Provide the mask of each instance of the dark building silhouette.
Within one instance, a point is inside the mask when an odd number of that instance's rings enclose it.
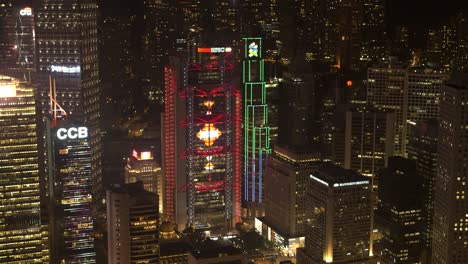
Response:
[[[423,235],[424,227],[422,190],[423,177],[417,174],[416,166],[414,161],[400,157],[390,157],[388,166],[382,170],[378,175],[379,185],[378,196],[379,202],[375,217],[375,227],[382,233],[382,237],[375,246],[377,254],[381,255],[383,263],[419,263],[421,260],[421,255],[425,246]]]

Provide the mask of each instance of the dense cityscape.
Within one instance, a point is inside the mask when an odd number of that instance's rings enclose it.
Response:
[[[468,157],[468,1],[333,0],[0,0],[0,263],[19,264],[45,263],[172,264],[241,264],[246,263],[349,264],[468,264]]]

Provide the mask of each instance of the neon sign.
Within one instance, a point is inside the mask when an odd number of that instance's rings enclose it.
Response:
[[[51,72],[71,73],[79,73],[80,71],[80,66],[65,66],[51,65]]]
[[[136,159],[140,161],[148,160],[152,160],[154,159],[153,155],[151,151],[145,151],[139,152],[134,149],[132,151],[132,156]]]
[[[32,16],[32,9],[28,7],[25,8],[20,10],[20,15],[23,16]]]
[[[258,57],[258,46],[255,42],[251,42],[253,43],[249,44],[248,49],[249,47],[249,52],[248,56],[251,57]]]
[[[88,128],[84,127],[72,127],[67,129],[65,128],[61,128],[57,130],[57,134],[56,134],[58,139],[63,140],[68,139],[66,138],[73,139],[80,139],[87,138],[88,136]]]
[[[213,47],[209,48],[199,48],[197,49],[198,53],[225,53],[232,52],[232,48],[230,47]]]
[[[216,140],[220,137],[222,133],[212,124],[211,123],[209,124],[205,124],[203,128],[197,133],[197,137],[202,141],[204,142],[206,146],[212,146]]]

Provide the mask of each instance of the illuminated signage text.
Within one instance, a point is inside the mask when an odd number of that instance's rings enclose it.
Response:
[[[61,140],[70,139],[80,139],[87,138],[88,136],[88,128],[84,127],[72,127],[70,128],[61,128],[57,130],[57,138]]]

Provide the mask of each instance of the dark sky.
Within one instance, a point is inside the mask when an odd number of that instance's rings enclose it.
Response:
[[[388,19],[391,24],[400,24],[407,25],[415,29],[427,28],[427,26],[434,25],[442,22],[462,10],[463,10],[465,14],[468,13],[468,0],[387,0],[388,14]]]

